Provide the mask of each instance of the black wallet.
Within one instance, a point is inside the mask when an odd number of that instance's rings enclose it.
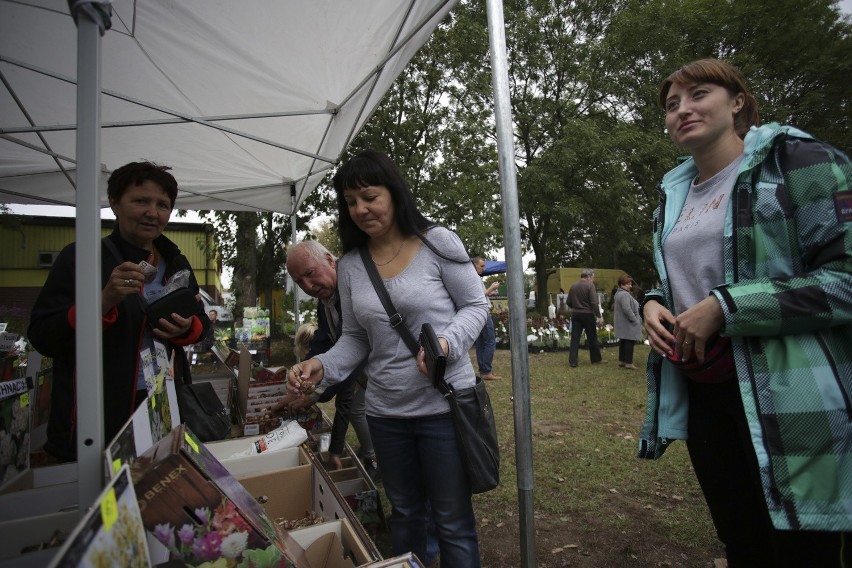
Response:
[[[164,318],[171,323],[175,323],[171,317],[171,313],[176,313],[184,318],[189,318],[198,312],[198,301],[192,291],[186,287],[176,289],[148,304],[144,310],[148,318],[148,324],[153,328],[158,327],[160,318]]]
[[[421,328],[419,340],[420,345],[424,348],[426,366],[435,388],[443,382],[446,366],[446,356],[435,332],[430,323],[424,323]]]

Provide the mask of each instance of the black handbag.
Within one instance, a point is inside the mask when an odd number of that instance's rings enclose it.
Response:
[[[459,390],[447,383],[441,370],[440,377],[433,375],[433,385],[449,402],[462,463],[468,478],[472,493],[477,494],[493,490],[499,483],[499,465],[500,459],[495,420],[489,395],[483,381],[477,375],[475,386]],[[391,325],[400,335],[415,357],[419,351],[419,345],[403,322],[402,317],[395,308],[367,249],[362,247],[359,251],[368,274],[376,292],[390,318]],[[437,335],[431,341],[429,337],[430,324],[424,324],[421,334],[421,341],[437,342]],[[429,367],[429,350],[425,346],[427,367]],[[437,351],[443,358],[443,352],[438,343]]]
[[[182,287],[174,290],[147,304],[144,309],[148,321],[148,325],[154,328],[158,327],[160,318],[164,318],[171,323],[175,323],[171,317],[171,313],[176,313],[184,318],[191,318],[198,310],[198,301],[194,293],[188,288]]]
[[[443,381],[446,367],[446,358],[437,336],[432,326],[427,322],[422,325],[419,343],[424,349],[425,356],[424,358],[426,366],[435,388]]]
[[[214,387],[208,382],[190,383],[179,383],[175,385],[178,404],[181,420],[202,442],[221,440],[229,437],[231,424],[229,411],[225,408],[215,391]]]

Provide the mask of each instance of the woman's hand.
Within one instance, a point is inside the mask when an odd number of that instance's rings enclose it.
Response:
[[[644,326],[648,336],[651,348],[661,355],[668,356],[672,354],[675,343],[675,337],[667,330],[667,324],[673,326],[676,320],[673,314],[664,306],[658,302],[650,299],[644,306],[643,310],[644,322]]]
[[[102,312],[106,313],[114,306],[123,301],[125,297],[140,292],[144,279],[144,275],[138,264],[127,261],[122,263],[113,269],[108,280],[106,285],[102,291]]]
[[[416,359],[416,363],[418,368],[421,373],[431,378],[427,369],[425,361],[425,350],[422,346],[419,351]],[[445,356],[447,356],[449,350],[448,341],[443,337],[437,337]]]
[[[674,327],[676,348],[682,359],[687,361],[694,354],[699,362],[703,362],[705,355],[705,346],[708,338],[720,330],[724,323],[724,314],[718,300],[715,295],[711,295],[677,316]]]
[[[192,325],[194,316],[185,319],[176,313],[172,313],[171,317],[174,323],[165,318],[161,318],[156,322],[157,326],[153,329],[153,334],[162,339],[167,339],[184,336],[188,333]]]
[[[321,382],[324,376],[324,369],[320,360],[312,358],[292,366],[288,372],[287,376],[288,384],[288,391],[295,393],[299,399],[313,391],[314,387]]]

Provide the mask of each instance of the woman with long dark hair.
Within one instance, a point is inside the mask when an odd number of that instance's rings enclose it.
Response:
[[[343,255],[338,264],[338,287],[342,306],[343,335],[330,351],[292,367],[289,377],[290,387],[302,392],[342,381],[366,357],[366,373],[370,378],[366,393],[367,415],[371,436],[382,471],[384,488],[393,508],[389,523],[394,554],[413,552],[427,563],[427,528],[432,518],[443,567],[476,567],[480,565],[478,542],[470,485],[462,466],[448,403],[427,376],[422,351],[416,359],[393,325],[372,285],[359,249],[367,250],[404,325],[417,338],[423,323],[431,323],[447,356],[445,380],[458,390],[474,386],[475,376],[468,353],[488,317],[488,307],[479,278],[457,234],[428,220],[417,210],[414,199],[397,166],[383,153],[367,150],[343,165],[334,177]]]

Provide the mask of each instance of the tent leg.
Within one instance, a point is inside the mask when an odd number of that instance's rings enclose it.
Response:
[[[83,14],[78,17],[77,86],[77,124],[76,265],[77,269],[75,278],[77,315],[76,332],[77,396],[77,417],[93,417],[77,423],[78,492],[80,517],[84,516],[103,488],[103,453],[104,449],[103,400],[101,277],[101,228],[99,203],[100,153],[100,131],[101,39],[98,25]]]
[[[500,180],[503,209],[504,242],[506,254],[511,354],[512,360],[513,392],[520,530],[521,564],[524,568],[536,566],[534,533],[532,443],[528,355],[526,335],[526,309],[524,299],[523,272],[519,220],[519,210],[510,95],[509,90],[507,55],[502,0],[486,0],[492,74],[492,86],[494,94]]]

